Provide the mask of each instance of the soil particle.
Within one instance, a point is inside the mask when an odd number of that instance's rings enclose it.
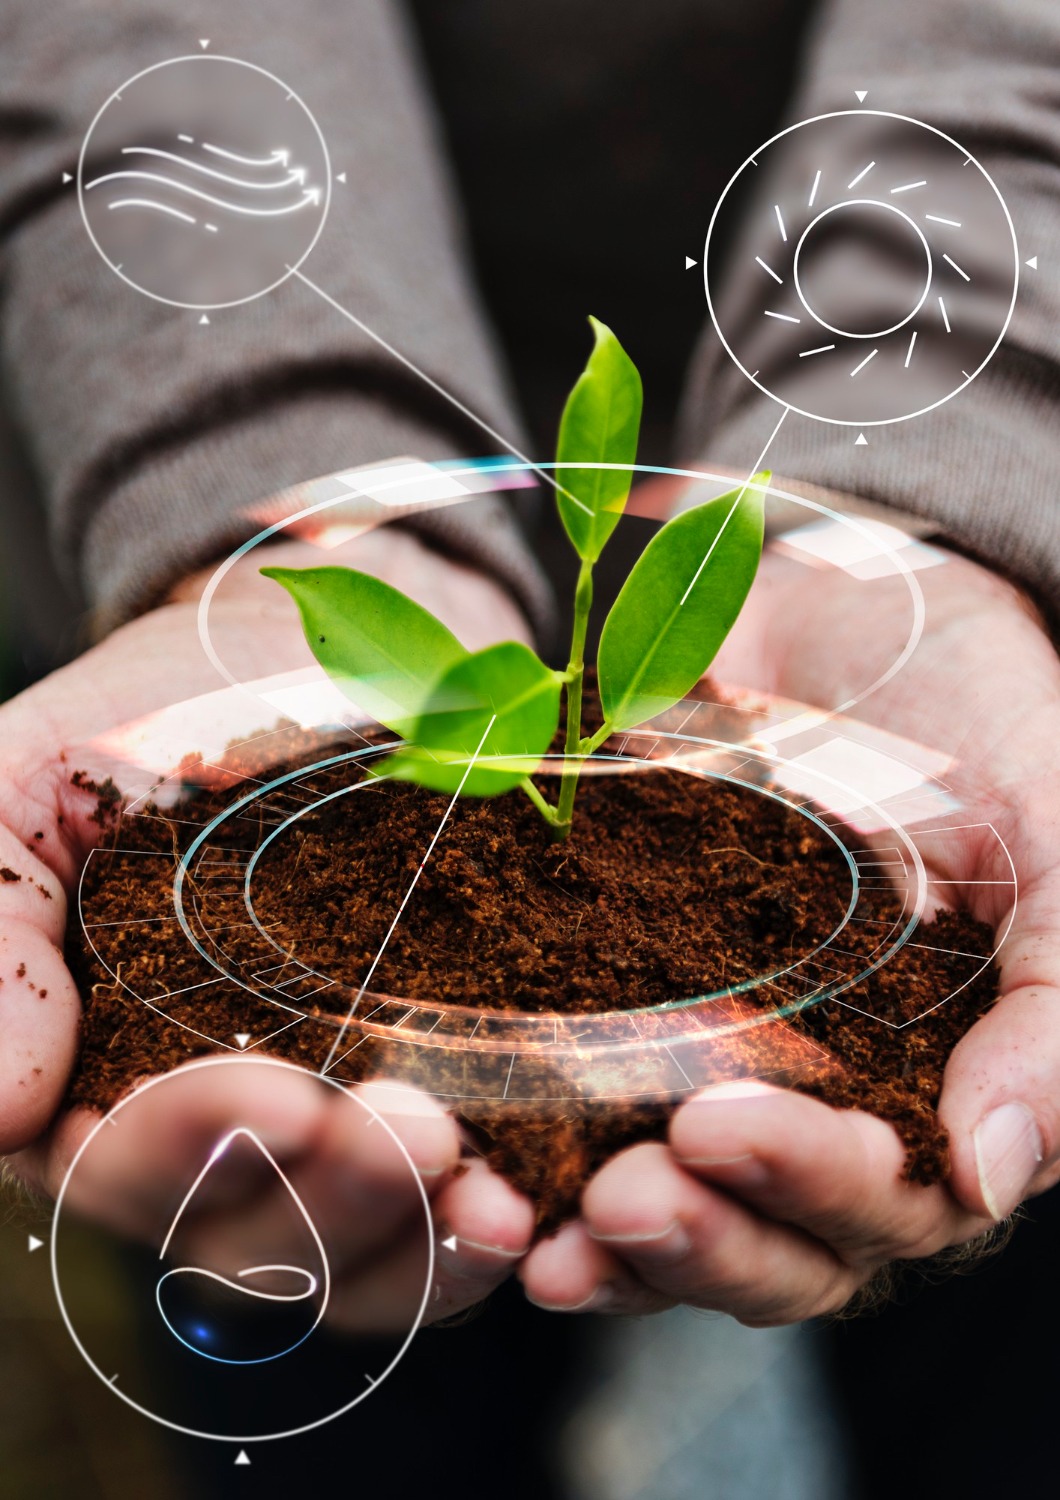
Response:
[[[122,799],[121,793],[111,777],[107,777],[103,782],[98,783],[83,771],[75,771],[70,778],[72,787],[96,796],[96,805],[88,819],[102,828],[109,828],[120,814]]]
[[[0,879],[5,883],[17,883],[21,881],[22,876],[11,868],[6,866],[0,868]]]
[[[570,840],[559,846],[522,795],[458,802],[372,977],[371,994],[400,996],[419,1006],[457,1005],[497,1011],[587,1014],[654,1007],[726,990],[805,958],[829,939],[847,909],[851,889],[848,859],[827,832],[778,801],[732,785],[661,768],[650,775],[585,776]],[[69,959],[85,998],[80,1057],[69,1100],[105,1109],[138,1079],[215,1049],[189,1026],[216,1038],[247,1030],[276,1031],[275,1012],[207,965],[186,941],[177,922],[143,920],[171,914],[174,860],[232,799],[231,788],[193,791],[177,809],[123,820],[119,847],[91,862],[83,886],[84,915],[105,966],[88,945],[76,910],[67,933]],[[884,966],[832,1001],[795,1011],[785,1026],[825,1060],[790,1082],[837,1107],[865,1109],[891,1121],[906,1145],[908,1178],[928,1184],[946,1177],[947,1139],[936,1113],[946,1059],[958,1039],[996,999],[996,974],[963,955],[991,952],[991,933],[968,917],[943,912],[931,926],[930,947],[902,947]],[[260,857],[254,877],[255,913],[281,951],[350,986],[361,984],[450,800],[393,781],[356,795],[338,795],[299,819]],[[536,1202],[539,1232],[548,1232],[576,1212],[583,1184],[606,1159],[635,1141],[665,1138],[674,1099],[596,1101],[561,1098],[537,1110],[463,1099],[458,1112],[474,1149]],[[902,922],[901,899],[881,887],[863,893],[865,923],[848,925],[826,961],[838,972],[862,973],[883,927]],[[335,1035],[311,1020],[277,1034],[267,1050],[318,1069]],[[188,1028],[163,1019],[132,999],[191,990],[206,980]],[[250,818],[224,841],[239,874],[240,840],[252,851],[263,830]],[[380,1046],[362,1076],[386,1071],[409,1049],[398,1041]],[[103,785],[97,822],[113,819],[119,801]],[[749,986],[740,1001],[772,1009],[776,1000]],[[336,792],[351,782],[347,765],[333,771]],[[320,745],[308,745],[302,765],[320,759]],[[316,773],[313,788],[325,793],[330,773]],[[212,886],[203,884],[196,898],[208,906]]]

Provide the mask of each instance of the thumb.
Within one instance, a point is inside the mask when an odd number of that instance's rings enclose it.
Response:
[[[1016,923],[1002,952],[1002,1000],[970,1030],[954,1050],[946,1069],[939,1113],[951,1137],[951,1189],[963,1206],[998,1220],[1010,1214],[1025,1197],[1044,1191],[1060,1179],[1060,887],[1022,897]]]

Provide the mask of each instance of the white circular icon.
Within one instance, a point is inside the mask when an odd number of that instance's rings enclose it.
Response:
[[[61,1315],[82,1357],[106,1386],[141,1415],[186,1435],[243,1443],[293,1436],[323,1425],[366,1399],[397,1366],[422,1322],[433,1280],[434,1239],[429,1202],[414,1164],[390,1124],[361,1093],[272,1057],[214,1057],[150,1079],[102,1117],[73,1157],[56,1200],[51,1237],[52,1277]],[[397,1291],[383,1318],[379,1310],[382,1240],[335,1185],[335,1177],[273,1147],[251,1121],[239,1119],[235,1099],[278,1098],[287,1087],[304,1105],[307,1082],[319,1092],[322,1137],[371,1156],[382,1181],[408,1181],[415,1209],[404,1225]],[[96,1221],[103,1202],[124,1190],[127,1196],[109,1206],[145,1248],[125,1257],[121,1296],[114,1296],[113,1229]],[[348,1330],[341,1376],[317,1331],[336,1295]],[[213,1117],[225,1123],[190,1150],[167,1136],[170,1120],[199,1135]],[[357,1260],[342,1221],[356,1210],[365,1251]],[[151,1193],[142,1188],[145,1170],[154,1172]],[[222,1209],[228,1214],[225,1233],[216,1226]],[[129,1162],[139,1189],[128,1191]]]
[[[327,149],[318,125],[302,100],[277,77],[242,60],[205,54],[176,58],[151,67],[124,83],[103,105],[86,133],[78,164],[77,185],[81,212],[90,238],[111,269],[131,286],[156,300],[197,310],[235,305],[261,296],[284,281],[310,253],[323,227],[329,206],[331,181]]]
[[[808,313],[828,331],[847,338],[885,338],[907,324],[921,309],[931,288],[933,267],[930,247],[924,233],[912,218],[894,205],[865,199],[840,201],[823,210],[804,230],[797,244],[793,261],[793,280],[800,300]],[[820,238],[824,221],[834,214],[841,213],[845,222],[850,222],[851,210],[861,209],[864,216],[889,212],[895,214],[906,223],[922,245],[926,262],[923,285],[912,306],[889,327],[863,330],[837,326],[826,319],[808,299],[800,273],[800,264],[805,268],[807,260],[815,270],[814,247]],[[834,291],[826,282],[822,289],[826,297]],[[856,307],[851,310],[855,316],[862,310]]]
[[[908,117],[870,109],[821,115],[783,131],[756,151],[731,179],[711,218],[703,259],[707,301],[715,327],[729,355],[759,389],[787,407],[819,421],[863,427],[904,420],[927,412],[958,393],[983,369],[1001,342],[1012,315],[1018,282],[1018,249],[1009,212],[993,180],[965,149],[938,129]]]

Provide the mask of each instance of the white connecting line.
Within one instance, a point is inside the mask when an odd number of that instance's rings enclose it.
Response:
[[[490,719],[475,751],[468,762],[457,788],[414,876],[391,924],[350,1007],[345,1021],[336,1038],[320,1071],[321,1076],[326,1075],[335,1063],[342,1061],[342,1057],[336,1059],[335,1055],[341,1045],[376,969],[399,922],[420,877],[442,833],[457,802],[470,773],[497,718],[495,713]]]
[[[542,480],[587,514],[592,515],[591,509],[532,461],[484,420],[429,375],[311,280],[295,267],[287,266],[289,271],[371,339],[467,417],[509,453],[523,463]]]
[[[786,405],[777,423],[746,480],[740,489],[721,527],[712,542],[684,593],[680,601],[680,606],[684,605],[713,553],[740,503],[754,475],[758,472],[765,457],[791,408]]]
[[[559,484],[484,420],[354,314],[345,308],[297,268],[288,266],[290,272],[372,340],[445,399],[507,451],[553,488],[590,515],[591,510]],[[356,1012],[430,856],[449,819],[469,775],[496,720],[496,714],[490,720],[454,794],[375,957],[351,1005],[345,1020],[320,1071],[322,1077],[342,1058],[336,1056]],[[684,604],[707,564],[720,539],[791,408],[785,406],[777,423],[680,602]]]

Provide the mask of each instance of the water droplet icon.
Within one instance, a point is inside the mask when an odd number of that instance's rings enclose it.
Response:
[[[179,1342],[194,1353],[215,1362],[236,1365],[255,1365],[281,1358],[305,1342],[324,1317],[330,1292],[330,1273],[323,1243],[310,1215],[284,1172],[254,1131],[241,1126],[229,1132],[215,1148],[183,1198],[162,1244],[158,1260],[164,1261],[181,1234],[187,1215],[193,1214],[200,1200],[211,1201],[219,1174],[230,1174],[238,1156],[247,1172],[272,1178],[280,1210],[272,1215],[273,1231],[286,1247],[284,1260],[253,1258],[249,1264],[223,1270],[188,1262],[182,1257],[159,1277],[155,1291],[158,1310],[167,1328]],[[291,1263],[291,1246],[297,1246],[297,1263]]]

